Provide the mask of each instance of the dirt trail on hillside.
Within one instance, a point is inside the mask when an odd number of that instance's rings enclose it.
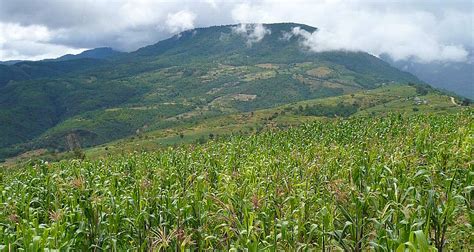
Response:
[[[453,104],[457,106],[459,105],[455,102],[455,101],[454,97],[451,96],[450,99]]]

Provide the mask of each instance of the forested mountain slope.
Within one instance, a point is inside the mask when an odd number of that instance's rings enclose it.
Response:
[[[302,24],[285,23],[262,25],[233,25],[193,29],[131,53],[122,53],[106,59],[85,58],[62,61],[21,62],[11,66],[2,66],[0,101],[0,156],[9,156],[37,147],[33,140],[49,132],[41,147],[65,149],[67,137],[72,135],[83,146],[95,145],[133,134],[139,129],[150,129],[165,128],[182,118],[219,115],[273,107],[302,100],[341,95],[397,83],[421,83],[416,77],[392,67],[380,59],[363,52],[337,52],[315,53],[308,51],[303,45],[300,37],[287,35],[296,27],[312,32],[316,29]],[[264,36],[256,38],[255,33],[264,29]]]

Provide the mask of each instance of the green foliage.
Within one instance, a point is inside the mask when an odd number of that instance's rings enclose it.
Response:
[[[465,97],[462,101],[461,105],[464,106],[468,106],[472,104],[473,103],[470,99],[466,98]]]
[[[397,114],[378,118],[361,117],[321,121],[282,131],[268,130],[252,136],[232,136],[228,140],[166,149],[151,153],[138,153],[122,156],[111,156],[97,161],[79,160],[55,163],[37,163],[16,170],[0,170],[0,246],[5,250],[110,250],[114,251],[177,250],[236,250],[263,251],[267,250],[364,251],[472,251],[472,231],[473,169],[472,157],[473,111],[466,111],[458,114],[401,116]]]
[[[398,252],[413,251],[439,251],[433,246],[429,246],[429,241],[426,236],[421,229],[420,230],[410,232],[409,241],[399,245],[396,251]]]
[[[422,96],[427,95],[429,91],[426,87],[420,86],[416,86],[416,90],[417,94]]]
[[[72,152],[73,152],[73,156],[75,159],[84,160],[85,158],[85,154],[82,150],[81,148],[77,147],[75,148],[74,148]]]
[[[11,81],[16,81],[28,79],[28,77],[26,73],[25,73],[21,70],[15,67],[8,66],[0,64],[0,88],[1,88],[6,85]]]
[[[340,95],[364,89],[371,89],[392,83],[418,82],[415,77],[391,67],[380,59],[365,53],[340,52],[314,53],[302,49],[299,39],[294,37],[288,40],[282,39],[282,34],[298,26],[312,32],[317,28],[299,24],[285,23],[265,25],[272,32],[259,42],[249,46],[245,37],[233,32],[233,26],[225,26],[196,29],[189,31],[131,53],[127,53],[107,59],[81,59],[57,61],[21,62],[11,66],[0,66],[0,157],[6,157],[37,148],[54,148],[63,149],[64,136],[77,131],[88,132],[87,137],[79,139],[84,147],[100,144],[132,135],[137,129],[146,125],[156,129],[174,125],[173,119],[195,117],[200,114],[204,117],[268,108],[303,100]],[[308,73],[322,66],[330,72],[322,76]],[[251,95],[252,99],[239,99],[239,95]],[[271,65],[266,67],[258,64]]]
[[[317,104],[309,106],[308,105],[303,108],[302,106],[298,108],[299,109],[295,111],[297,115],[298,114],[308,116],[322,116],[331,117],[338,116],[347,117],[357,112],[359,107],[357,104],[348,104],[340,103],[336,105],[327,105]]]

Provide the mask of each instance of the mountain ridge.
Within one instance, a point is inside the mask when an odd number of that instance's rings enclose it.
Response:
[[[411,59],[394,61],[387,55],[382,55],[381,58],[393,66],[403,71],[409,72],[425,82],[436,88],[445,90],[449,92],[453,92],[468,99],[474,99],[474,51],[470,50],[470,59],[464,62],[436,62],[424,63]]]
[[[341,95],[363,90],[367,90],[394,83],[423,83],[414,76],[392,67],[387,63],[367,53],[359,52],[333,52],[315,53],[302,48],[300,38],[281,39],[283,34],[303,25],[291,23],[263,25],[269,32],[259,40],[248,45],[248,40],[257,25],[248,25],[246,33],[236,32],[240,25],[231,25],[190,30],[131,53],[123,53],[115,57],[104,59],[94,59],[86,58],[62,61],[17,63],[12,67],[30,77],[26,80],[10,81],[1,88],[0,101],[0,135],[1,142],[0,156],[10,156],[30,149],[49,148],[64,150],[74,148],[68,142],[68,136],[76,136],[82,147],[95,145],[134,134],[139,128],[160,129],[178,125],[182,119],[198,120],[219,115],[269,108],[303,100]],[[308,25],[307,29],[317,29]]]
[[[114,57],[116,57],[123,54],[123,52],[117,51],[110,47],[99,47],[97,48],[89,49],[77,54],[67,54],[54,59],[50,59],[42,60],[43,61],[65,61],[79,59],[87,58],[92,59],[106,59]]]

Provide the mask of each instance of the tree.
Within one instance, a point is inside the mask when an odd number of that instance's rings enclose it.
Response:
[[[73,157],[77,159],[84,160],[85,158],[85,154],[82,150],[81,148],[77,147],[75,149],[74,147],[73,153]]]
[[[461,106],[469,106],[472,102],[470,99],[466,98],[464,99],[463,100],[461,104]]]
[[[418,86],[420,85],[416,86],[416,93],[419,95],[423,96],[428,94],[428,89],[422,86]]]

